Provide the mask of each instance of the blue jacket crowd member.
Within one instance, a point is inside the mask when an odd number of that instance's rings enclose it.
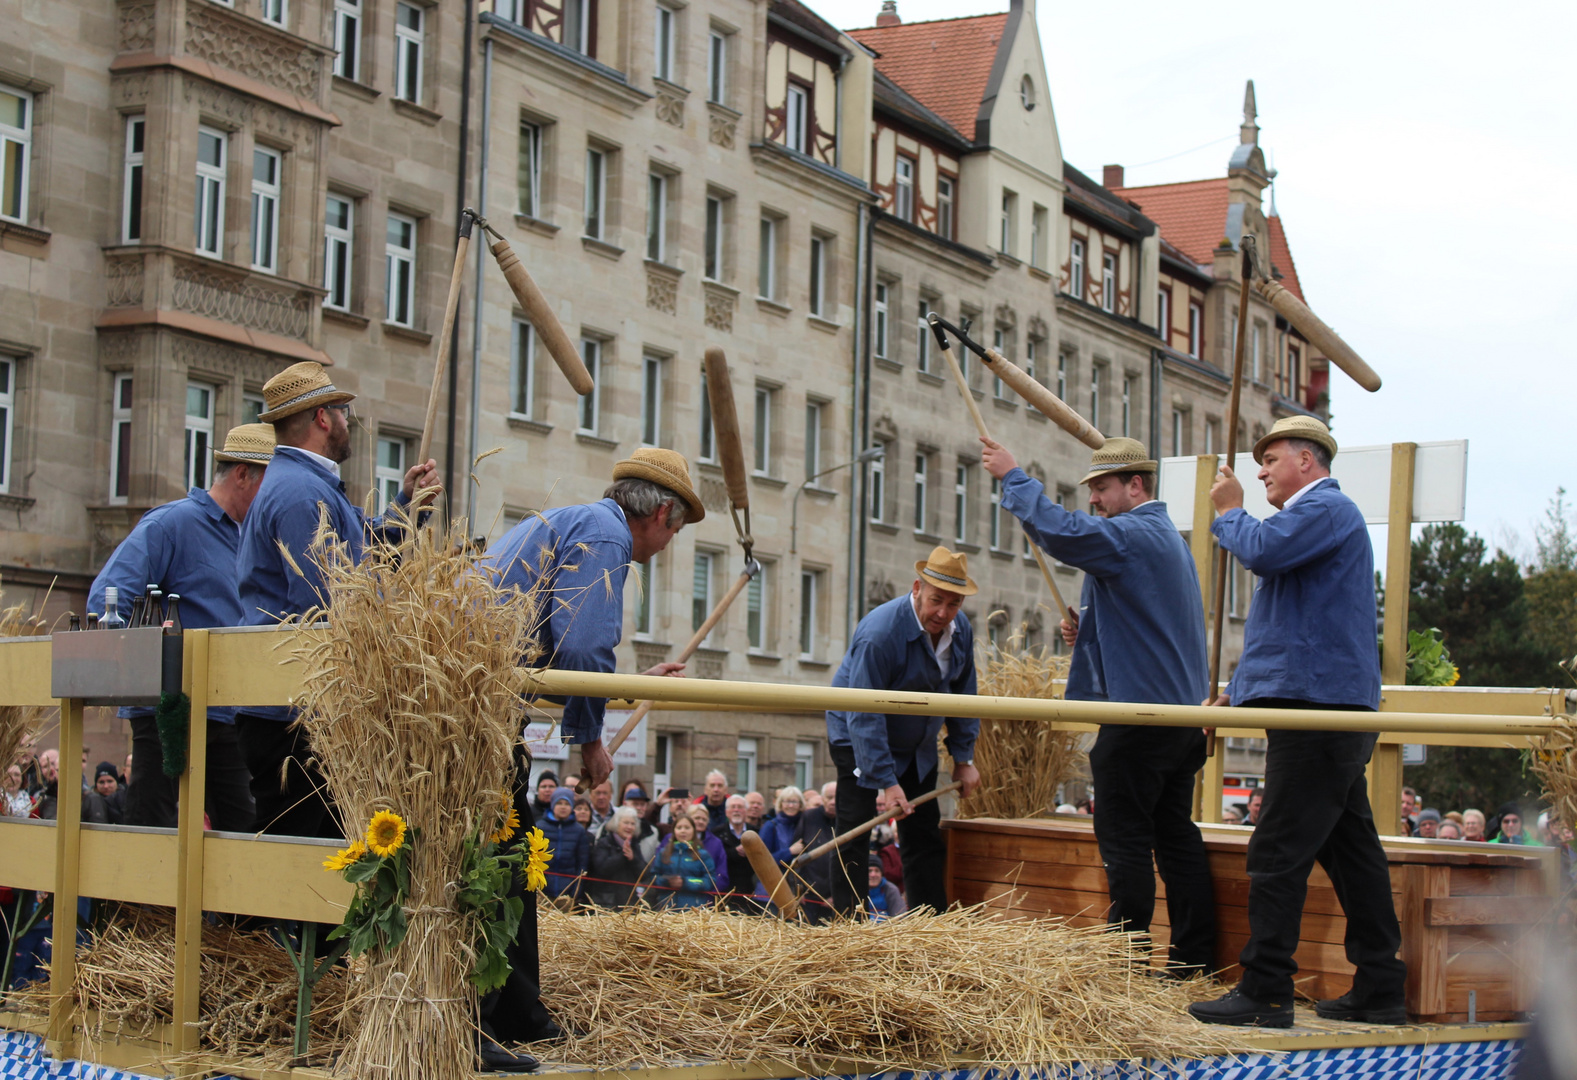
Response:
[[[321,365],[308,361],[291,365],[263,386],[265,408],[259,419],[273,425],[278,448],[242,526],[236,566],[240,598],[239,625],[274,625],[287,615],[299,615],[328,601],[310,548],[324,510],[332,533],[358,562],[369,532],[385,529],[384,518],[369,520],[347,496],[339,465],[350,457],[350,404],[356,395],[336,388]],[[246,707],[236,714],[237,733],[251,779],[259,832],[336,839],[346,835],[337,822],[303,730],[292,722],[295,713],[290,707]],[[416,488],[437,488],[440,483],[433,460],[408,469],[396,504],[407,507]]]
[[[1253,447],[1268,500],[1279,512],[1260,522],[1242,510],[1242,487],[1229,468],[1223,468],[1209,494],[1219,514],[1212,528],[1221,545],[1260,578],[1245,628],[1245,651],[1218,705],[1375,711],[1380,693],[1372,546],[1363,516],[1328,473],[1338,447],[1325,425],[1311,417],[1283,417]],[[1405,1023],[1405,971],[1388,867],[1369,803],[1364,772],[1378,733],[1272,730],[1268,734],[1263,808],[1247,852],[1249,941],[1240,954],[1243,976],[1229,995],[1189,1006],[1193,1016],[1208,1023],[1286,1027],[1293,1023],[1294,960],[1309,875],[1316,860],[1327,870],[1346,917],[1345,952],[1357,970],[1349,993],[1316,1005],[1321,1017],[1377,1023]]]
[[[575,791],[571,788],[564,787],[557,789],[553,798],[549,817],[540,824],[550,844],[550,859],[546,872],[546,892],[549,898],[556,898],[567,894],[572,900],[578,897],[582,879],[589,869],[591,841],[589,831],[574,818]]]
[[[535,662],[552,668],[612,673],[615,669],[615,649],[622,636],[624,586],[630,561],[644,563],[665,549],[686,523],[700,521],[706,513],[691,484],[687,461],[675,451],[642,447],[613,468],[613,482],[598,502],[552,509],[526,517],[493,545],[481,565],[496,576],[501,587],[537,592],[539,621],[532,634],[541,651]],[[562,1031],[541,1003],[536,905],[528,901],[508,956],[513,970],[504,987],[481,998],[482,1033],[501,1042],[530,1042],[559,1036]],[[573,697],[565,700],[561,734],[581,747],[581,775],[593,789],[608,779],[613,763],[601,740],[606,699]],[[517,839],[534,824],[529,760],[517,739],[514,805],[522,823]],[[684,665],[664,662],[643,674],[678,675]],[[496,1057],[508,1053],[484,1044],[483,1060],[501,1068]],[[523,882],[517,872],[510,895],[523,895]]]
[[[904,914],[908,909],[901,891],[884,877],[882,860],[876,855],[871,853],[868,860],[868,897],[866,907],[866,914],[870,921],[878,922]]]
[[[962,782],[965,796],[980,783],[972,756],[979,729],[978,718],[968,718],[830,711],[826,713],[830,752],[837,769],[836,830],[841,835],[874,816],[877,792],[885,790],[889,805],[901,807],[898,829],[908,907],[928,905],[940,913],[947,907],[945,849],[940,829],[940,806],[934,800],[911,812],[908,800],[936,789],[939,758],[936,741],[945,722],[947,749],[954,762],[953,780]],[[917,576],[910,593],[878,606],[861,620],[833,681],[832,686],[974,695],[976,691],[973,632],[968,619],[959,610],[963,600],[979,591],[967,570],[967,557],[939,546],[915,566]],[[864,907],[868,896],[867,849],[863,842],[840,847],[841,866],[833,866],[832,903],[837,912],[852,916]]]
[[[1056,559],[1086,572],[1079,613],[1063,613],[1061,632],[1073,651],[1066,693],[1067,699],[1193,705],[1210,692],[1200,585],[1189,549],[1171,522],[1165,503],[1155,500],[1157,464],[1138,440],[1111,437],[1093,455],[1090,470],[1080,483],[1088,485],[1091,514],[1069,512],[1046,497],[1042,484],[1019,469],[1009,451],[985,439],[984,467],[1001,482],[1001,506],[1021,520],[1030,539]],[[1108,881],[1110,924],[1123,931],[1148,934],[1155,909],[1155,867],[1166,883],[1172,969],[1183,975],[1213,970],[1216,930],[1213,893],[1206,849],[1191,814],[1194,779],[1205,759],[1205,737],[1201,729],[1103,724],[1088,757],[1097,798],[1094,829]]]
[[[659,905],[672,908],[709,907],[718,899],[712,894],[718,891],[714,877],[716,858],[703,844],[694,822],[686,816],[675,819],[673,832],[660,849],[655,870],[655,892]]]
[[[214,452],[213,481],[208,490],[193,487],[185,497],[148,511],[111,556],[90,587],[89,610],[103,612],[106,587],[117,587],[121,617],[129,615],[131,598],[155,583],[165,596],[179,595],[178,613],[184,630],[236,626],[241,620],[241,604],[237,586],[236,559],[242,527],[274,452],[274,433],[268,424],[249,424],[230,429],[222,449]],[[254,802],[249,789],[251,779],[237,742],[234,708],[217,707],[207,712],[207,786],[204,805],[215,830],[247,832],[254,828]],[[153,707],[122,707],[118,716],[129,720],[133,750],[130,788],[126,791],[125,824],[174,828],[177,823],[178,778],[166,776]]]

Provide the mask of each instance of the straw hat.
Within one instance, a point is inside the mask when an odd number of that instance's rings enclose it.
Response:
[[[705,518],[705,509],[692,485],[686,459],[675,451],[659,448],[642,447],[634,451],[631,457],[616,464],[612,474],[613,479],[636,478],[649,481],[674,492],[686,503],[688,508],[687,521],[692,524]]]
[[[939,544],[932,551],[927,559],[914,563],[916,572],[922,580],[938,588],[965,596],[973,595],[978,592],[978,586],[968,575],[966,554],[951,552]]]
[[[274,430],[272,424],[254,423],[234,427],[227,433],[223,447],[214,451],[214,459],[219,462],[256,463],[267,464],[272,459],[276,443]]]
[[[1095,478],[1117,472],[1147,472],[1154,473],[1158,471],[1158,461],[1148,458],[1145,446],[1137,440],[1125,437],[1108,437],[1101,448],[1093,452],[1089,472],[1081,479],[1080,484],[1088,484]]]
[[[258,416],[262,422],[273,423],[305,410],[352,401],[356,395],[336,388],[327,375],[322,365],[311,361],[303,361],[290,366],[266,382],[263,388],[266,409]]]
[[[1297,415],[1279,418],[1267,433],[1256,441],[1253,450],[1254,461],[1262,464],[1263,451],[1270,443],[1283,439],[1303,439],[1324,447],[1333,459],[1337,452],[1337,443],[1324,423],[1313,417]]]

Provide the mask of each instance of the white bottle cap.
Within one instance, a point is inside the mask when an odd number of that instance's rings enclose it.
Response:
[[[118,604],[118,587],[108,586],[105,591],[105,600],[106,606]]]

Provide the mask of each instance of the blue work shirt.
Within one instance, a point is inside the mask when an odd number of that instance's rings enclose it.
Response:
[[[861,620],[831,685],[880,690],[975,694],[977,689],[972,627],[962,612],[955,616],[948,671],[942,673],[929,634],[920,623],[908,592],[875,608]],[[861,787],[880,789],[893,786],[913,761],[920,779],[935,771],[939,762],[937,737],[945,722],[948,729],[946,745],[954,760],[971,761],[979,726],[979,718],[969,718],[831,711],[825,713],[830,744],[853,747]]]
[[[235,626],[240,619],[241,605],[236,581],[235,562],[241,527],[202,489],[193,487],[184,498],[150,509],[112,554],[90,586],[88,609],[99,613],[104,611],[106,587],[118,588],[117,610],[123,619],[130,618],[132,597],[143,595],[149,583],[156,584],[165,595],[180,595],[179,612],[183,630]],[[119,717],[153,717],[153,707],[121,707]],[[209,719],[233,723],[234,708],[209,708]]]
[[[360,562],[368,535],[399,532],[398,523],[383,516],[371,519],[347,497],[344,482],[327,468],[295,447],[279,446],[242,525],[234,571],[239,580],[240,613],[235,625],[274,625],[287,615],[298,615],[328,603],[321,572],[309,552],[320,521],[320,508],[326,508],[328,527],[348,549],[353,562]],[[291,707],[244,707],[246,714],[282,721],[293,719]],[[409,501],[402,491],[396,505],[405,506]],[[279,547],[288,549],[293,568]]]
[[[1021,520],[1031,540],[1058,560],[1085,571],[1079,625],[1065,696],[1070,699],[1199,705],[1209,693],[1209,679],[1203,606],[1197,573],[1188,548],[1169,518],[1165,503],[1152,499],[1110,519],[1067,510],[1046,498],[1042,484],[1015,467],[1002,480],[1001,506]]]
[[[497,574],[500,587],[529,592],[541,582],[546,594],[538,597],[538,621],[532,636],[541,651],[534,663],[556,669],[612,673],[616,668],[615,649],[622,637],[624,587],[633,553],[633,539],[623,511],[611,498],[592,503],[568,506],[528,516],[508,532],[480,563]],[[566,699],[561,726],[561,736],[580,745],[601,739],[607,699],[573,697]]]
[[[1306,489],[1293,504],[1260,522],[1238,507],[1217,517],[1211,528],[1222,546],[1259,577],[1245,627],[1245,649],[1226,691],[1234,704],[1266,698],[1287,698],[1323,704],[1379,707],[1381,681],[1376,632],[1377,611],[1372,546],[1362,513],[1335,480],[1327,478]]]

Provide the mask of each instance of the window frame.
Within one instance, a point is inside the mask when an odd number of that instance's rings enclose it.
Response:
[[[736,790],[740,792],[753,791],[756,786],[759,756],[759,739],[749,736],[736,736]]]
[[[1068,370],[1069,353],[1065,352],[1059,352],[1058,359],[1055,394],[1062,401],[1067,402]]]
[[[1085,300],[1086,244],[1083,238],[1073,237],[1070,241],[1070,260],[1069,293],[1080,300]]]
[[[799,787],[801,791],[810,790],[814,783],[814,777],[816,754],[816,743],[797,739],[795,746],[794,769],[794,786]]]
[[[0,494],[10,494],[10,483],[14,467],[14,438],[17,386],[17,375],[20,365],[20,358],[10,354],[0,354]]]
[[[956,225],[957,178],[950,175],[939,173],[938,177],[936,214],[937,234],[947,240],[955,240]]]
[[[776,303],[778,288],[778,256],[782,219],[768,214],[761,214],[758,245],[758,297]]]
[[[1187,425],[1184,409],[1174,406],[1172,410],[1172,441],[1173,457],[1184,456],[1186,447],[1186,429]]]
[[[1157,331],[1164,347],[1171,348],[1171,305],[1172,297],[1171,290],[1167,288],[1157,288]]]
[[[425,86],[425,34],[427,9],[418,5],[399,0],[395,14],[395,36],[396,40],[394,90],[395,99],[418,105],[422,105]],[[416,21],[415,27],[405,25],[401,16],[408,11],[415,14]]]
[[[655,10],[653,43],[654,47],[654,78],[675,84],[676,41],[678,34],[678,11],[666,4],[659,2],[654,5]]]
[[[200,123],[198,130],[198,157],[196,165],[196,182],[194,234],[194,251],[217,259],[223,256],[227,186],[227,172],[229,165],[229,132]],[[220,162],[217,166],[202,161],[202,141],[205,136],[215,139],[220,149]],[[211,228],[212,236],[205,236],[205,225]]]
[[[324,307],[333,310],[350,312],[352,304],[352,283],[354,279],[354,234],[356,210],[355,199],[330,191],[325,196],[324,267]],[[341,203],[345,208],[344,225],[332,224],[331,203]],[[335,302],[336,292],[341,294],[341,301]],[[336,259],[335,252],[340,252],[340,258]]]
[[[333,6],[334,18],[333,46],[336,53],[333,65],[333,75],[353,82],[360,82],[361,40],[364,19],[363,0],[334,0]]]
[[[807,398],[805,416],[805,443],[803,451],[805,470],[805,479],[808,483],[821,472],[822,446],[825,436],[826,402],[813,398]]]
[[[663,438],[663,411],[668,357],[648,351],[642,355],[640,431],[640,445],[647,447],[661,447]]]
[[[716,462],[718,453],[714,418],[710,400],[710,391],[703,360],[700,383],[699,398],[699,419],[698,460],[704,462]]]
[[[804,154],[809,152],[807,148],[810,140],[810,115],[811,89],[791,79],[787,85],[784,106],[784,145],[790,150]]]
[[[517,184],[516,213],[535,219],[541,219],[541,181],[542,171],[543,125],[533,120],[521,119],[519,126],[519,142],[517,148],[517,165],[516,174]]]
[[[416,316],[416,264],[418,245],[418,220],[410,215],[391,210],[387,213],[385,244],[385,262],[384,321],[391,325],[406,328],[414,328]],[[397,222],[410,227],[410,247],[399,247],[388,235],[388,226]],[[396,269],[403,266],[405,270],[400,299],[405,306],[403,318],[398,317],[394,306]]]
[[[654,554],[644,562],[635,562],[635,573],[630,576],[635,582],[635,602],[632,607],[633,636],[638,640],[648,640],[652,639],[655,622],[655,568],[658,556]]]
[[[969,543],[969,510],[971,466],[968,462],[958,461],[955,466],[954,502],[955,516],[955,530],[954,539],[957,544],[964,545]]]
[[[1195,359],[1202,359],[1204,348],[1204,309],[1202,304],[1197,301],[1189,300],[1189,355]]]
[[[515,315],[511,319],[510,384],[511,395],[509,417],[528,420],[536,420],[536,362],[535,329],[524,315]]]
[[[1102,252],[1102,271],[1101,286],[1102,292],[1101,309],[1110,314],[1115,314],[1117,302],[1117,286],[1118,254],[1108,250]]]
[[[112,376],[110,459],[109,493],[107,502],[111,505],[127,505],[130,493],[131,428],[135,398],[132,372],[116,372]]]
[[[607,178],[610,152],[595,146],[588,146],[585,159],[585,196],[583,202],[583,237],[605,242],[607,207]]]
[[[694,552],[691,588],[691,598],[692,634],[700,629],[712,611],[715,575],[720,555],[717,551],[697,547]],[[712,635],[717,631],[715,626],[700,643],[700,647],[711,647]]]
[[[893,201],[894,215],[905,222],[913,222],[916,208],[916,191],[915,186],[918,161],[910,155],[899,154],[895,156],[894,173],[894,194]]]
[[[280,28],[287,28],[289,15],[288,0],[260,0],[260,20]]]
[[[882,524],[886,523],[885,511],[886,507],[886,472],[885,465],[888,454],[870,460],[867,478],[866,496],[868,520],[873,523]],[[879,445],[890,451],[890,444],[885,440],[878,439],[872,442],[871,447]]]
[[[1133,378],[1124,373],[1121,384],[1121,432],[1124,437],[1130,437],[1131,433],[1132,401],[1132,388]]]
[[[254,145],[251,190],[251,266],[253,270],[276,275],[279,269],[279,222],[284,163],[284,153],[265,146]],[[258,179],[258,166],[265,160],[271,163],[274,178],[272,182]],[[260,252],[260,241],[266,241],[266,250]],[[262,230],[265,235],[260,235],[260,225],[267,226]],[[260,253],[267,258],[259,259]]]
[[[990,550],[996,552],[1010,551],[1010,546],[1004,543],[1010,532],[1012,526],[1003,517],[1005,511],[1002,505],[1002,481],[993,477],[990,487],[989,501],[988,540]]]
[[[703,280],[722,282],[726,271],[727,198],[709,191],[706,195],[704,229]]]
[[[1046,239],[1048,230],[1049,214],[1047,208],[1039,204],[1032,204],[1032,215],[1030,257],[1030,266],[1044,270],[1046,261]]]
[[[814,568],[802,567],[800,575],[800,623],[798,639],[799,659],[803,661],[816,661],[818,654],[817,648],[820,643],[819,627],[821,582],[824,571]]]
[[[887,359],[889,346],[891,283],[878,279],[873,286],[872,347],[873,356],[878,359]]]
[[[145,172],[146,114],[140,113],[126,116],[123,162],[122,191],[121,238],[123,244],[141,243],[142,221],[143,184]]]
[[[999,252],[1015,258],[1017,194],[1005,187],[1002,191],[1001,206],[1001,229],[999,239]]]
[[[374,463],[374,484],[379,514],[386,513],[395,502],[395,498],[389,495],[389,485],[393,484],[393,492],[396,497],[402,487],[407,459],[410,455],[409,440],[401,436],[384,434],[380,432],[377,436]],[[385,464],[384,451],[386,447],[398,448],[399,462],[392,466]]]
[[[593,381],[593,389],[590,394],[579,396],[576,414],[577,433],[600,438],[601,380],[602,376],[604,340],[583,334],[580,340],[581,359]]]
[[[709,29],[708,44],[708,70],[707,75],[708,103],[726,106],[728,89],[728,64],[730,39],[733,35],[714,27]]]
[[[930,454],[923,450],[916,449],[914,459],[913,487],[914,499],[913,530],[916,534],[929,534],[927,500],[929,481]]]
[[[777,387],[757,382],[755,387],[753,417],[754,415],[752,471],[754,475],[766,477],[773,476],[774,459],[772,443],[773,437],[773,415],[776,405]]]
[[[213,465],[212,457],[216,409],[220,388],[214,384],[188,378],[186,385],[186,402],[183,420],[184,461],[183,488],[187,490],[194,488],[206,489],[211,481]],[[206,396],[207,415],[197,414],[190,411],[193,391]]]
[[[33,135],[36,124],[36,98],[34,94],[13,85],[0,83],[0,91],[18,98],[23,111],[21,127],[0,121],[0,219],[26,224],[28,219]],[[4,188],[7,181],[15,182],[11,200],[5,198]],[[15,163],[15,172],[7,165],[8,160]]]
[[[768,651],[770,641],[769,606],[770,601],[768,577],[773,563],[768,561],[760,561],[761,569],[750,581],[746,589],[746,638],[747,650],[752,653],[762,654]]]
[[[667,173],[654,169],[648,169],[647,197],[646,258],[650,261],[666,264],[668,251],[670,177]]]
[[[931,373],[931,355],[932,333],[927,316],[933,308],[931,298],[922,295],[918,298],[917,325],[917,344],[916,367],[918,372],[927,374]]]
[[[809,257],[809,281],[808,308],[811,315],[825,319],[827,302],[827,271],[828,267],[827,250],[832,238],[813,233],[810,240]]]

